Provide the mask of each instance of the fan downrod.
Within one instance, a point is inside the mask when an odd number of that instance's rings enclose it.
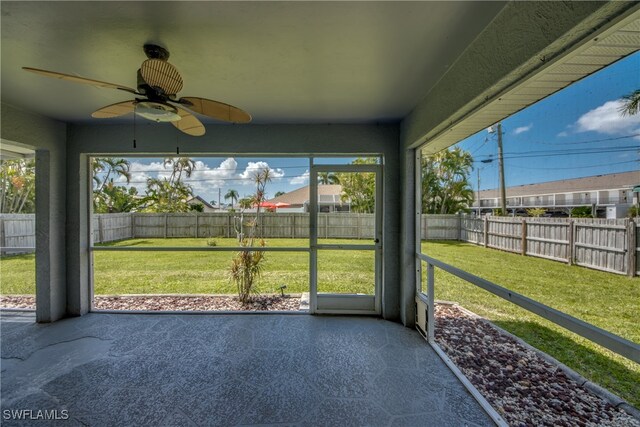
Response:
[[[143,48],[146,55],[149,59],[158,59],[163,61],[167,61],[170,55],[168,50],[160,46],[153,44],[144,44]]]

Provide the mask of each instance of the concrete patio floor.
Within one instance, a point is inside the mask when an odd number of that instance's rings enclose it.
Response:
[[[95,313],[50,324],[34,324],[34,314],[3,311],[1,315],[1,403],[4,417],[6,409],[67,410],[70,419],[53,422],[38,421],[36,425],[153,425],[158,426],[229,425],[422,426],[493,425],[492,421],[417,332],[388,321],[361,317],[324,317],[303,315],[144,315]],[[3,419],[2,425],[26,425],[30,423]]]

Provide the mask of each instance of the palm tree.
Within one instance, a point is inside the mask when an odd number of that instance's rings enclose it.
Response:
[[[255,201],[253,197],[244,197],[244,198],[238,200],[241,209],[250,209],[255,203]]]
[[[321,185],[340,184],[340,180],[338,176],[335,174],[331,172],[319,172],[318,175],[318,183]]]
[[[121,158],[93,158],[92,163],[93,175],[93,179],[97,187],[98,187],[96,191],[100,192],[109,181],[109,179],[112,173],[125,178],[127,183],[129,183],[131,178],[130,167],[130,163],[127,159]],[[97,175],[101,173],[105,173],[105,175],[102,179]]]
[[[231,203],[232,207],[239,198],[239,194],[236,190],[232,189],[231,189],[225,194],[224,198],[225,200],[230,199],[231,199]]]
[[[196,165],[193,159],[186,157],[178,157],[176,158],[165,158],[163,164],[165,168],[168,166],[172,167],[172,173],[169,180],[170,183],[173,184],[180,181],[184,172],[187,178],[191,176],[193,172],[196,168]]]
[[[623,117],[624,116],[629,116],[637,114],[640,112],[640,89],[638,89],[633,92],[627,95],[623,96],[624,103],[620,110]]]
[[[151,212],[187,212],[191,206],[185,201],[193,196],[192,188],[188,185],[178,180],[173,184],[165,178],[147,178],[147,193],[144,199],[145,208],[144,211]]]
[[[473,163],[473,159],[469,152],[456,148],[452,150],[445,149],[433,155],[422,157],[422,208],[425,213],[439,214],[456,213],[461,210],[466,210],[473,200],[473,192],[469,183],[469,176]]]

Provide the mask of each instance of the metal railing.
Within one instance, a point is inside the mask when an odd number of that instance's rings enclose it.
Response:
[[[427,262],[427,296],[418,290],[418,296],[428,305],[427,316],[427,338],[430,342],[434,342],[435,308],[434,300],[435,280],[435,266],[449,273],[489,292],[574,333],[637,363],[640,363],[640,345],[569,315],[546,305],[472,274],[420,253],[415,253],[419,261]]]

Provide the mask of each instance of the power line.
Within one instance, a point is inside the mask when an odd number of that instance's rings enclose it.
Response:
[[[273,166],[269,165],[269,169],[273,170],[282,169],[298,169],[309,168],[309,164],[302,166]],[[172,167],[167,169],[140,170],[133,169],[128,172],[148,172],[152,173],[171,172],[173,171]],[[222,170],[230,170],[232,169],[218,168],[213,169],[193,169],[192,173],[193,173]],[[250,171],[255,170],[259,170],[266,169],[263,167],[246,167],[241,169]],[[108,173],[106,172],[98,172],[101,173]]]
[[[182,179],[179,181],[185,183],[194,182],[204,182],[227,181],[238,181],[252,183],[252,178],[243,178],[214,178],[192,179]],[[146,184],[148,181],[129,181],[129,184]],[[276,177],[272,178],[273,180],[280,179],[286,179],[297,178],[295,177],[287,177],[281,176],[283,177]],[[117,182],[119,181],[114,181],[114,183],[127,184],[126,181]]]
[[[572,155],[601,154],[631,152],[640,150],[640,145],[636,146],[627,146],[611,148],[597,148],[575,149],[541,151],[515,152],[505,153],[504,159],[514,159],[521,158],[542,157],[561,156]],[[487,155],[474,160],[474,162],[481,162],[484,160],[494,160],[492,155]]]
[[[536,144],[556,146],[561,145],[569,145],[584,144],[602,142],[613,141],[623,139],[636,137],[640,136],[640,133],[631,134],[622,136],[606,138],[581,141],[562,142],[558,143],[553,143],[537,141],[530,141],[531,143]]]
[[[558,169],[567,170],[571,170],[592,168],[613,166],[617,165],[633,163],[636,163],[640,160],[631,160],[629,161],[617,162],[613,163],[603,164],[589,165],[572,167],[568,167],[564,166],[552,168],[538,167],[532,167],[515,165],[511,163],[509,165],[510,168],[520,169],[535,170],[560,170]]]

